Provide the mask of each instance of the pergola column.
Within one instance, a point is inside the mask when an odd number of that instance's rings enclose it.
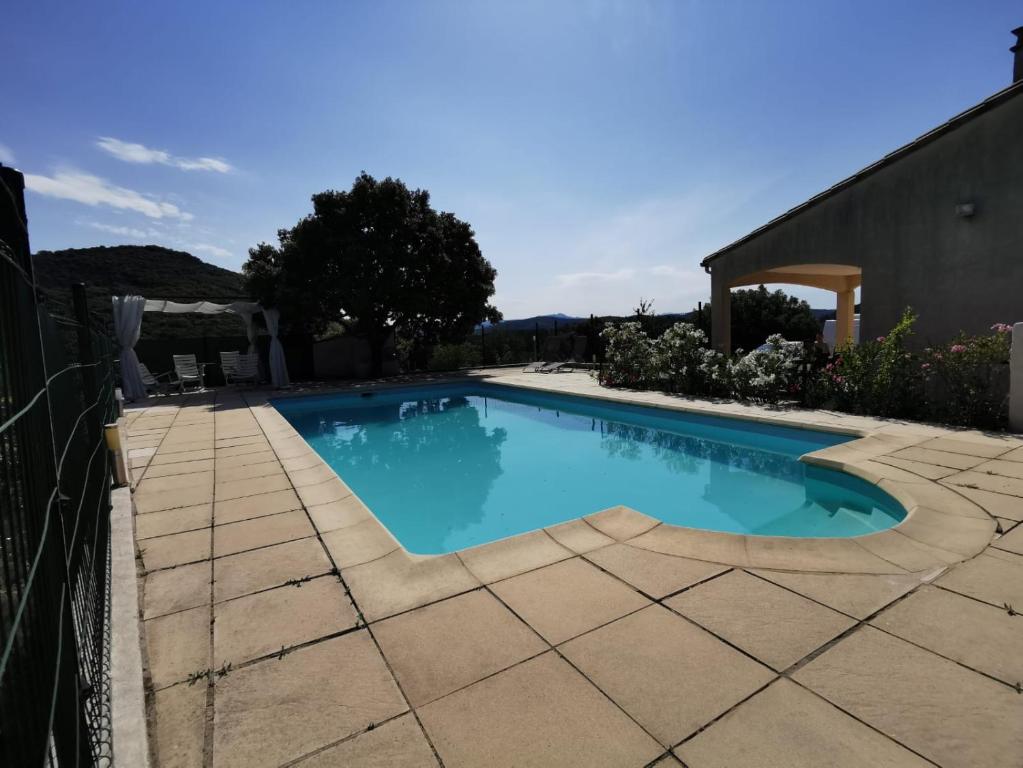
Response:
[[[725,278],[712,270],[711,322],[712,344],[715,349],[727,355],[731,353],[731,314],[730,310],[731,298],[730,286]]]
[[[835,343],[836,347],[851,342],[854,338],[855,289],[848,289],[837,292],[836,326]]]

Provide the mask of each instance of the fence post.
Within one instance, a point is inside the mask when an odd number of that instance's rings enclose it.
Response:
[[[486,352],[485,331],[485,327],[481,324],[480,328],[481,342],[481,366],[486,366]]]
[[[99,395],[96,380],[95,358],[86,290],[84,282],[72,285],[72,293],[75,316],[77,321],[78,355],[78,363],[83,366],[81,370],[84,401],[86,407],[97,401]],[[90,442],[95,442],[99,439],[101,426],[99,418],[87,418],[87,426]]]
[[[1010,429],[1017,432],[1023,432],[1023,322],[1016,322],[1013,327],[1011,335],[1009,401],[1009,419]]]

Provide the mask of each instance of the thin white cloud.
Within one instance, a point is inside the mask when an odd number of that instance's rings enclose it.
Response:
[[[7,165],[12,165],[16,162],[14,152],[6,145],[0,142],[0,163]]]
[[[624,268],[613,272],[581,272],[560,274],[555,277],[563,286],[572,287],[597,283],[602,284],[624,282],[632,279],[637,272],[633,269]]]
[[[204,243],[196,243],[187,246],[189,250],[207,254],[216,258],[227,259],[233,256],[232,252],[222,247]]]
[[[138,143],[127,142],[111,137],[101,137],[96,142],[97,146],[121,161],[137,164],[160,164],[178,168],[186,171],[195,170],[211,171],[219,173],[228,173],[234,169],[230,164],[221,158],[201,156],[196,158],[180,157],[173,155],[165,150],[154,149]]]
[[[207,170],[222,173],[227,173],[233,170],[232,166],[222,159],[209,157],[200,157],[194,159],[180,158],[176,158],[174,162],[176,166],[184,170]]]
[[[136,191],[115,185],[100,177],[72,169],[56,171],[53,176],[25,174],[26,187],[31,191],[44,196],[70,200],[94,207],[105,206],[120,210],[130,210],[154,219],[175,219],[187,222],[194,217],[173,204],[148,197]]]
[[[98,222],[89,221],[91,222],[82,222],[87,226],[108,233],[139,240],[149,238],[158,237],[162,234],[156,230],[152,229],[145,230],[132,227],[114,225]]]

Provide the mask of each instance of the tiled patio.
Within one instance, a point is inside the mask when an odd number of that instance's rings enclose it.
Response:
[[[1023,615],[1023,541],[1023,440],[816,412],[812,414],[680,401],[652,393],[608,393],[580,373],[541,377],[510,374],[502,381],[757,418],[871,432],[871,436],[821,453],[820,461],[858,473],[916,505],[906,524],[866,542],[791,546],[780,540],[685,531],[622,508],[463,552],[433,558],[408,555],[259,393],[218,392],[156,399],[128,411],[138,545],[145,574],[142,611],[147,652],[151,732],[160,766],[449,766],[690,766],[1017,766],[1023,759]]]

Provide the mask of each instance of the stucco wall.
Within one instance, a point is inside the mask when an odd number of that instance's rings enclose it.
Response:
[[[919,313],[915,345],[944,341],[960,331],[985,332],[993,323],[1023,320],[1023,91],[990,110],[733,249],[711,262],[713,284],[732,284],[746,274],[787,265],[829,263],[862,267],[862,338],[884,334],[908,305]],[[958,203],[975,203],[977,213],[971,218],[956,217],[955,208]]]

